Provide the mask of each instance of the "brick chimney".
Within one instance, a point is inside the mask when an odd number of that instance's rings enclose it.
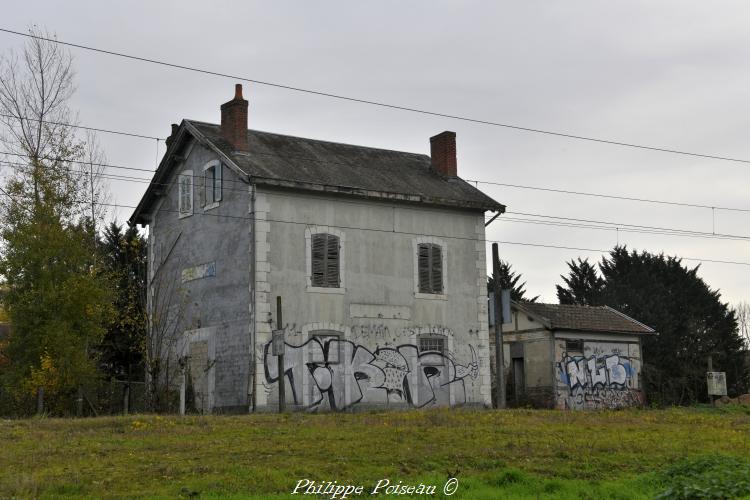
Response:
[[[235,151],[248,151],[247,135],[248,121],[248,101],[242,98],[242,84],[235,84],[235,95],[233,99],[221,105],[221,134],[233,147]]]
[[[433,168],[442,175],[453,177],[457,176],[456,136],[455,132],[445,131],[430,138],[431,152],[431,163]]]
[[[169,147],[176,137],[177,133],[179,129],[179,125],[177,124],[171,124],[171,133],[170,135],[165,141],[167,148]]]

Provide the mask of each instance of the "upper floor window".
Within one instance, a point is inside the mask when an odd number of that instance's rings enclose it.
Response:
[[[420,243],[418,246],[418,252],[417,259],[418,289],[419,293],[434,294],[443,294],[443,251],[440,245],[433,243]]]
[[[311,240],[311,286],[316,287],[340,288],[340,241],[338,236],[326,233],[317,233],[312,235]]]
[[[212,208],[218,205],[222,198],[222,164],[218,161],[213,161],[204,166],[204,209]]]
[[[190,215],[193,213],[193,172],[190,170],[185,170],[178,177],[178,188],[179,192],[178,196],[179,216],[182,217]]]
[[[345,294],[345,253],[346,233],[336,228],[327,226],[310,226],[305,229],[306,273],[306,292],[325,293]]]

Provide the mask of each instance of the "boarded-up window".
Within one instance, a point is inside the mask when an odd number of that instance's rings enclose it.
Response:
[[[438,244],[418,244],[418,267],[419,293],[443,294],[443,278],[442,249]]]
[[[317,287],[340,288],[340,242],[338,236],[325,233],[312,234],[311,248],[312,266],[311,285]]]

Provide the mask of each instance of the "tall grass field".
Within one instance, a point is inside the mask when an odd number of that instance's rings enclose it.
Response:
[[[76,419],[37,418],[20,420],[0,420],[0,498],[342,498],[336,487],[361,487],[360,493],[350,492],[345,498],[455,498],[478,499],[517,498],[750,498],[750,407],[574,412],[535,410],[440,410],[331,414],[274,414],[231,416],[167,416],[145,415]]]

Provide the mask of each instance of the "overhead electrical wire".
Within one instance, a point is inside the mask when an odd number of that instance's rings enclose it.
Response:
[[[736,162],[750,164],[750,160],[746,159],[685,151],[672,148],[645,145],[616,140],[599,138],[517,125],[481,119],[383,102],[310,89],[296,86],[272,82],[199,68],[115,51],[102,49],[86,45],[63,41],[56,38],[50,38],[17,31],[6,28],[0,28],[0,32],[41,40],[62,45],[127,59],[159,65],[172,68],[242,81],[250,83],[340,100],[391,109],[473,123],[571,139],[624,147],[732,162]]]
[[[35,118],[0,113],[0,117],[11,119],[32,121],[50,124],[53,125],[63,126],[80,129],[111,134],[152,140],[163,141],[164,139],[162,138],[134,133],[113,130],[101,128],[91,127],[69,123],[52,121]]]
[[[551,226],[583,228],[608,230],[613,231],[618,230],[631,233],[663,235],[742,241],[750,241],[750,236],[720,233],[712,233],[688,229],[652,226],[617,222],[574,218],[531,213],[507,211],[506,214],[514,214],[549,219],[556,219],[576,222],[553,222],[545,220],[511,217],[502,217],[496,221],[501,222],[519,222]],[[158,183],[145,178],[108,174],[97,174],[97,176],[106,179],[130,182],[146,183],[164,187],[176,187],[176,181]],[[25,164],[0,160],[0,164],[5,164],[19,170],[28,170]],[[228,192],[239,192],[246,193],[247,189],[240,189],[228,187],[222,189]],[[348,200],[341,200],[342,203],[364,205],[366,203]],[[81,175],[88,176],[88,172],[81,170]],[[74,172],[80,172],[74,169],[65,169]],[[225,178],[224,183],[230,180]]]
[[[496,240],[446,235],[420,233],[390,229],[367,228],[356,226],[348,226],[319,221],[296,221],[268,218],[259,219],[259,221],[309,226],[322,225],[339,229],[343,229],[384,233],[399,234],[415,236],[444,238],[448,239],[500,244],[581,251],[601,253],[609,253],[610,250],[547,244],[501,240]],[[679,256],[674,258],[690,261],[733,265],[750,266],[750,262],[735,261]],[[248,216],[241,216],[208,212],[194,212],[189,216],[204,216],[253,221],[252,214]],[[136,206],[102,202],[93,202],[94,205],[136,209]],[[0,195],[9,197],[11,202],[26,209],[12,196],[3,190]],[[167,209],[161,208],[156,212],[167,213],[181,213],[176,209]],[[85,205],[92,204],[91,200],[78,200],[74,203]]]
[[[744,208],[715,205],[710,205],[643,198],[597,193],[577,191],[553,188],[486,181],[474,179],[463,179],[467,182],[501,186],[514,188],[552,192],[570,195],[594,197],[622,200],[628,201],[707,209],[723,211],[730,211],[750,213],[750,208]],[[93,163],[92,165],[101,167],[146,172],[154,175],[156,170],[100,163]],[[83,163],[88,165],[89,163],[82,160],[73,160],[48,157],[40,158],[41,160],[58,161],[73,163]],[[28,155],[3,151],[0,151],[0,156],[2,154],[20,157],[28,157]],[[271,153],[256,152],[256,154],[279,157],[285,156]],[[306,158],[299,158],[311,161],[322,161],[320,160]],[[336,163],[343,165],[352,165],[345,163]]]
[[[545,220],[523,218],[505,217],[497,220],[501,222],[511,222],[535,224],[550,226],[619,231],[630,233],[648,234],[702,238],[741,241],[750,240],[750,236],[699,231],[687,229],[652,226],[599,220],[583,219],[542,214],[508,211],[507,214],[567,221],[574,222],[552,222]],[[96,175],[106,179],[153,184],[157,186],[172,187],[176,185],[176,181],[159,183],[145,178],[101,173]],[[5,164],[19,170],[28,169],[25,164],[0,160],[0,164]],[[245,187],[240,189],[225,187],[225,191],[247,192]],[[359,205],[364,205],[364,203],[350,200],[342,200],[343,203]],[[244,184],[243,181],[226,179],[223,182],[240,183]],[[74,160],[86,166],[89,162]],[[81,170],[80,174],[88,176],[90,174]],[[79,172],[74,169],[65,169],[74,172]],[[107,165],[94,163],[94,165]]]

